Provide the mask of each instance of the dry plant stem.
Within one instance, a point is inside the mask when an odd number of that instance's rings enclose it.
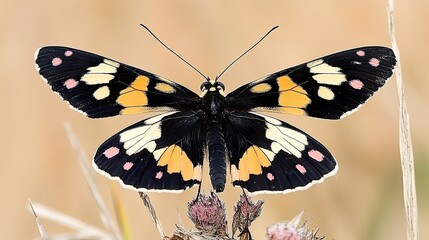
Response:
[[[148,195],[142,192],[139,192],[140,197],[142,200],[145,206],[148,208],[150,216],[156,227],[161,237],[161,239],[166,239],[166,236],[163,229],[161,224],[151,203]]]
[[[406,106],[404,94],[399,50],[396,41],[394,18],[394,0],[387,0],[388,10],[388,19],[390,36],[392,47],[397,59],[396,74],[397,86],[399,101],[399,129],[400,149],[403,178],[403,183],[404,201],[407,224],[407,240],[418,240],[418,227],[417,204],[415,184],[414,162],[413,157],[412,145],[410,133],[409,117]]]
[[[36,224],[37,224],[40,235],[43,240],[48,238],[46,237],[48,237],[40,220],[33,207],[32,203],[30,199],[28,199],[29,205],[32,211],[34,216],[35,216]]]
[[[98,229],[95,227],[79,220],[62,213],[54,210],[41,204],[36,203],[32,203],[32,207],[34,208],[34,212],[37,212],[37,216],[41,218],[49,220],[66,227],[77,231],[77,233],[71,235],[76,236],[76,237],[72,239],[95,239],[112,240],[118,238],[113,238],[110,234]],[[53,236],[45,239],[59,239]],[[81,236],[81,238],[77,238],[77,236]]]
[[[182,227],[184,227],[182,218],[178,208],[176,208],[176,212],[178,217],[178,221],[177,226]]]
[[[69,123],[65,123],[64,125],[67,135],[72,146],[76,154],[88,185],[95,200],[100,210],[99,212],[103,223],[107,229],[109,229],[114,235],[116,239],[123,239],[118,228],[113,219],[110,215],[105,203],[99,192],[94,179],[90,172],[90,169],[87,164],[88,160],[84,152],[77,139],[77,138],[73,132]]]
[[[119,228],[121,232],[121,235],[124,240],[129,240],[133,239],[131,232],[130,225],[128,221],[128,219],[126,215],[124,206],[118,192],[115,187],[111,187],[111,194],[114,212],[116,217],[116,221]]]

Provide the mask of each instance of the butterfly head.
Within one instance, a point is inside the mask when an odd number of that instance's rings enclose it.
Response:
[[[215,80],[207,79],[207,81],[202,83],[200,88],[202,92],[201,97],[206,95],[208,93],[217,93],[223,96],[225,96],[224,91],[225,87],[223,83]]]

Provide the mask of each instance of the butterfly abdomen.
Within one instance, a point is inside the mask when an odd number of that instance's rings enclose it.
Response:
[[[207,134],[208,155],[209,159],[209,170],[210,168],[209,174],[211,179],[212,185],[216,192],[221,192],[224,190],[226,181],[226,152],[224,135],[222,131],[221,124],[217,119],[214,119],[210,122]]]

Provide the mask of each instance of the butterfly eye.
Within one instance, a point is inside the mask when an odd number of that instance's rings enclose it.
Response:
[[[221,82],[217,82],[218,86],[223,90],[225,90],[225,85]],[[218,87],[218,89],[219,89],[219,88]]]
[[[203,82],[200,87],[200,90],[203,91],[207,90],[207,85],[210,83],[206,82]]]

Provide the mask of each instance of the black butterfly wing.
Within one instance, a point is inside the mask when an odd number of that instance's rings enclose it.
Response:
[[[166,191],[179,192],[201,182],[202,167],[204,156],[204,151],[206,146],[201,115],[188,111],[182,112],[170,112],[149,118],[124,129],[107,140],[100,146],[95,155],[94,160],[94,166],[97,171],[109,178],[119,180],[123,186],[140,191]]]
[[[391,49],[383,47],[362,47],[333,54],[272,74],[257,81],[252,82],[237,89],[226,96],[226,107],[232,110],[263,111],[269,111],[301,115],[330,119],[338,119],[346,116],[356,110],[383,85],[392,74],[396,63],[395,55]]]
[[[148,72],[118,62],[95,54],[66,47],[50,46],[41,48],[35,54],[36,67],[43,78],[51,87],[57,93],[75,109],[91,118],[99,118],[113,116],[121,114],[131,114],[157,110],[175,109],[180,110],[192,109],[198,101],[199,96],[186,88]]]
[[[228,124],[226,124],[226,142],[230,164],[231,176],[233,185],[244,188],[253,193],[288,193],[293,191],[305,189],[315,183],[322,182],[324,178],[336,174],[337,166],[335,159],[323,145],[304,132],[282,121],[266,116],[258,114],[242,112],[238,112],[228,115]]]

